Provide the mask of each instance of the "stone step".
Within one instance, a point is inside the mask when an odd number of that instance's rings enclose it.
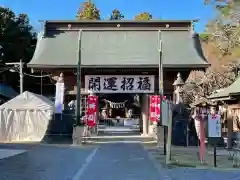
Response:
[[[138,141],[134,140],[130,141],[131,140],[127,140],[121,141],[123,140],[111,141],[101,141],[91,140],[88,140],[84,141],[84,143],[89,144],[109,144],[122,143],[126,143],[135,144],[133,143],[140,144],[155,144],[158,143],[154,140],[155,141]]]
[[[121,142],[128,143],[156,143],[156,142],[153,137],[137,135],[131,134],[132,135],[127,134],[123,134],[119,133],[121,134],[103,134],[96,136],[87,137],[85,138],[85,142],[90,143],[117,143]]]
[[[134,132],[138,132],[141,130],[137,127],[128,127],[124,126],[120,127],[116,127],[112,126],[114,127],[102,126],[98,126],[97,131],[100,132],[108,133],[121,132],[125,133]]]

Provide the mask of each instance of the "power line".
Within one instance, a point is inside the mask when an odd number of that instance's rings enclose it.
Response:
[[[9,70],[10,69],[12,68],[10,67],[6,68],[4,70],[4,67],[2,71],[0,71],[0,73],[2,73]]]
[[[26,73],[22,73],[25,75],[32,77],[41,78],[45,77],[49,77],[53,74],[44,75],[40,76],[28,74]]]
[[[53,74],[41,75],[43,76],[39,75],[41,76],[29,74],[27,73],[22,73],[26,76],[28,76],[38,78],[49,77]],[[18,68],[16,67],[10,67],[5,70],[3,71],[6,71],[10,69],[11,69],[19,73],[20,73]],[[0,73],[1,73],[1,72],[0,71]]]

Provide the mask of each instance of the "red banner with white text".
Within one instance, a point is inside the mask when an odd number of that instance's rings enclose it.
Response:
[[[160,96],[152,95],[154,96],[150,96],[150,120],[154,122],[160,122],[159,118],[160,114]]]
[[[160,96],[156,95],[152,95],[151,97],[150,95],[150,120],[154,122],[160,122],[160,117],[159,119],[160,115]],[[166,96],[163,96],[163,100],[166,100]]]
[[[89,97],[88,95],[87,110],[87,122],[86,122],[88,126],[92,127],[96,125],[97,118],[98,106],[98,96],[96,96],[90,95]]]

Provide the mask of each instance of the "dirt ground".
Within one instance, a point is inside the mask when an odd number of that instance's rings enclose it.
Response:
[[[205,168],[209,169],[210,168],[215,168],[214,166],[214,162],[213,149],[208,148],[206,154],[206,161],[203,163],[201,163],[199,155],[199,151],[198,147],[180,147],[172,146],[171,151],[171,165],[166,165],[166,157],[164,153],[163,147],[158,147],[154,144],[145,144],[144,146],[145,148],[150,154],[152,156],[164,167],[180,167]],[[240,160],[237,161],[237,164],[233,159],[233,153],[223,149],[217,149],[217,169],[227,170],[234,169],[236,170],[236,168],[240,169]],[[238,158],[239,160],[239,156],[238,154]]]

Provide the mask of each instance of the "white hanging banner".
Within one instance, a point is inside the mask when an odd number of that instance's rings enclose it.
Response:
[[[64,101],[64,87],[65,89],[64,84],[63,82],[58,82],[56,83],[56,87],[55,102],[55,113],[59,114],[57,113],[60,113],[61,114],[63,109]]]
[[[125,75],[127,76],[121,75],[89,75],[85,76],[85,87],[86,91],[90,91],[96,93],[153,93],[154,91],[154,75]]]
[[[220,115],[216,114],[214,115],[208,115],[208,137],[221,137],[221,122]]]

